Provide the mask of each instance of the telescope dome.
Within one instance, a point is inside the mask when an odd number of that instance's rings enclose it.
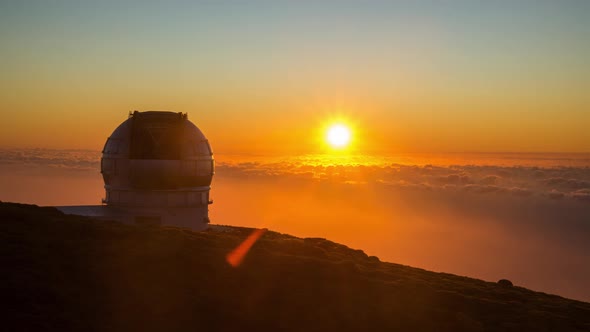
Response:
[[[210,203],[208,196],[214,170],[214,160],[210,145],[203,133],[188,119],[187,114],[161,111],[151,111],[141,112],[135,111],[122,123],[116,128],[106,142],[102,153],[101,172],[105,183],[106,197],[104,201],[110,205],[133,206],[192,206]],[[206,197],[199,197],[202,193],[206,193]]]

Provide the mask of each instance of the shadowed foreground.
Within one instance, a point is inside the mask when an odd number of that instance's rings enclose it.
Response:
[[[357,250],[322,239],[302,239],[267,231],[252,248],[241,265],[235,268],[226,262],[226,255],[251,233],[253,229],[229,228],[198,233],[174,228],[142,228],[64,215],[56,209],[0,202],[0,290],[4,308],[1,329],[5,330],[166,331],[232,331],[353,331],[376,330],[425,331],[590,331],[590,304],[509,286],[382,262]]]

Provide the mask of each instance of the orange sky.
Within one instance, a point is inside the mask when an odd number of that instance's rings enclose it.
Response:
[[[538,152],[590,152],[590,71],[589,8],[587,2],[562,2],[525,1],[514,4],[458,2],[454,5],[371,2],[367,4],[345,4],[335,7],[328,2],[275,5],[257,1],[250,6],[229,3],[169,5],[161,4],[139,5],[56,3],[3,4],[0,10],[0,40],[3,46],[0,82],[0,147],[32,147],[100,149],[114,128],[133,110],[169,110],[189,113],[189,118],[203,130],[217,153],[314,153],[322,149],[320,130],[333,118],[343,118],[355,127],[354,148],[358,151],[380,153],[411,152],[515,151]]]

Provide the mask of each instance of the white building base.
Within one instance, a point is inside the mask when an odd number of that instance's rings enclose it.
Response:
[[[208,210],[208,206],[196,207],[153,208],[145,207],[115,207],[107,205],[90,205],[88,206],[58,206],[57,209],[66,214],[91,217],[102,220],[111,220],[121,222],[127,224],[153,226],[159,225],[186,228],[196,231],[201,231],[206,229],[209,225]]]

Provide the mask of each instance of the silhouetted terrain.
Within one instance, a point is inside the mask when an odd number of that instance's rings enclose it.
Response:
[[[254,246],[240,267],[235,268],[226,263],[225,256],[251,233],[252,229],[238,228],[197,233],[174,228],[144,228],[63,215],[57,209],[10,203],[0,203],[0,292],[3,302],[1,330],[12,331],[198,331],[369,331],[374,330],[425,331],[590,331],[590,304],[511,286],[382,262],[359,251],[322,239],[313,238],[303,239],[267,231]]]

